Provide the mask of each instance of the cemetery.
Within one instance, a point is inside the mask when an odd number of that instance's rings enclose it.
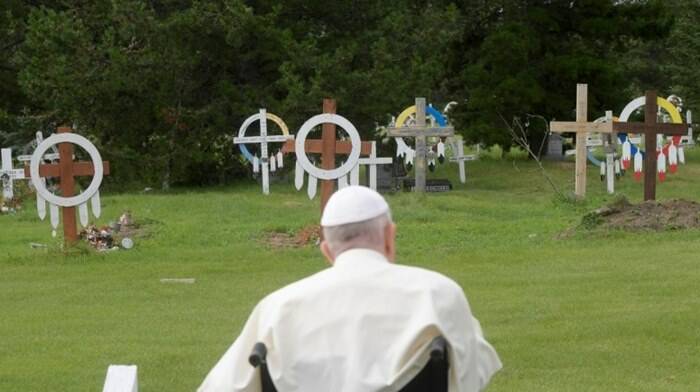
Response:
[[[700,311],[700,156],[692,113],[700,103],[700,81],[673,42],[700,39],[692,27],[700,7],[674,1],[668,3],[600,1],[595,12],[575,2],[563,8],[548,2],[503,3],[498,6],[439,2],[420,11],[407,6],[391,14],[440,38],[426,44],[421,34],[384,18],[384,4],[362,13],[341,1],[333,12],[321,6],[229,1],[158,6],[146,1],[125,1],[99,7],[12,2],[0,7],[9,28],[0,28],[0,37],[10,42],[0,73],[9,95],[0,95],[1,182],[0,221],[0,391],[212,391],[211,370],[253,322],[296,326],[290,314],[257,315],[277,293],[337,268],[327,254],[333,197],[361,187],[387,202],[389,223],[395,224],[395,264],[431,270],[454,281],[469,301],[464,305],[501,365],[486,377],[485,391],[690,391],[700,387]],[[472,391],[456,375],[462,348],[437,324],[416,335],[431,334],[421,355],[403,352],[402,357],[426,358],[409,382],[400,377],[391,390]],[[275,350],[283,349],[259,328],[248,362],[235,365],[255,374],[250,391],[284,390]],[[576,64],[550,40],[553,20],[577,21],[590,20],[560,34],[569,45],[614,39],[630,47],[628,52],[591,45]],[[334,350],[350,343],[343,332],[332,342],[313,326],[306,337],[323,336],[306,363],[328,354],[322,363],[352,355]],[[630,59],[661,44],[669,47],[664,63],[639,68]],[[360,336],[389,327],[372,308],[390,299],[381,297],[362,305],[377,325],[357,323]],[[367,221],[352,199],[339,213],[349,226]],[[498,27],[471,30],[476,9]],[[527,63],[549,56],[557,61],[539,75]],[[340,301],[353,314],[351,301],[370,289],[361,284]],[[362,382],[373,383],[383,367],[377,363]],[[107,20],[113,30],[104,32],[89,20]],[[387,47],[384,38],[401,36],[406,42]],[[332,303],[318,290],[310,303]],[[653,32],[621,25],[626,18]],[[405,319],[396,331],[407,332],[412,319]],[[598,22],[614,26],[607,32],[593,28]],[[331,317],[319,311],[311,322]],[[68,61],[77,49],[84,58]],[[522,34],[539,43],[529,47]]]

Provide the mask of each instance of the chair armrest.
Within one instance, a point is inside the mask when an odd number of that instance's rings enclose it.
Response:
[[[267,349],[264,343],[258,341],[254,346],[251,353],[249,357],[249,362],[252,366],[256,368],[261,365],[266,364]]]

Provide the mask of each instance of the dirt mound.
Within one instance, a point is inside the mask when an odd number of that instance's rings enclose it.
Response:
[[[588,229],[613,229],[629,231],[642,231],[646,230],[657,231],[676,230],[696,228],[700,228],[700,203],[679,199],[660,202],[656,201],[648,201],[637,204],[631,204],[628,200],[623,198],[607,206],[600,208],[585,215],[579,228]]]
[[[261,240],[264,243],[276,248],[289,247],[301,247],[314,244],[317,244],[320,239],[320,226],[316,225],[309,225],[295,232],[280,232],[278,231],[266,232]]]

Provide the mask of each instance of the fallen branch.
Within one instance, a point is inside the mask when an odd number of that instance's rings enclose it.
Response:
[[[543,176],[549,184],[553,191],[562,199],[566,199],[566,197],[559,189],[548,174],[545,169],[538,154],[535,154],[531,148],[525,129],[519,118],[515,117],[510,125],[503,116],[499,114],[500,117],[506,126],[514,142],[519,146],[528,152],[528,153],[536,162]],[[549,134],[549,127],[547,122],[545,120],[547,134]]]

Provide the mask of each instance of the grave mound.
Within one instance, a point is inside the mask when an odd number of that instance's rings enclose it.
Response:
[[[320,239],[320,226],[316,225],[310,225],[300,229],[295,232],[289,232],[271,231],[265,232],[261,241],[266,244],[275,248],[294,247],[300,247],[317,244]]]
[[[647,201],[637,204],[632,204],[624,197],[612,203],[587,214],[583,217],[580,227],[584,229],[603,229],[631,231],[661,231],[700,228],[700,203],[681,199],[675,199],[664,201]]]

